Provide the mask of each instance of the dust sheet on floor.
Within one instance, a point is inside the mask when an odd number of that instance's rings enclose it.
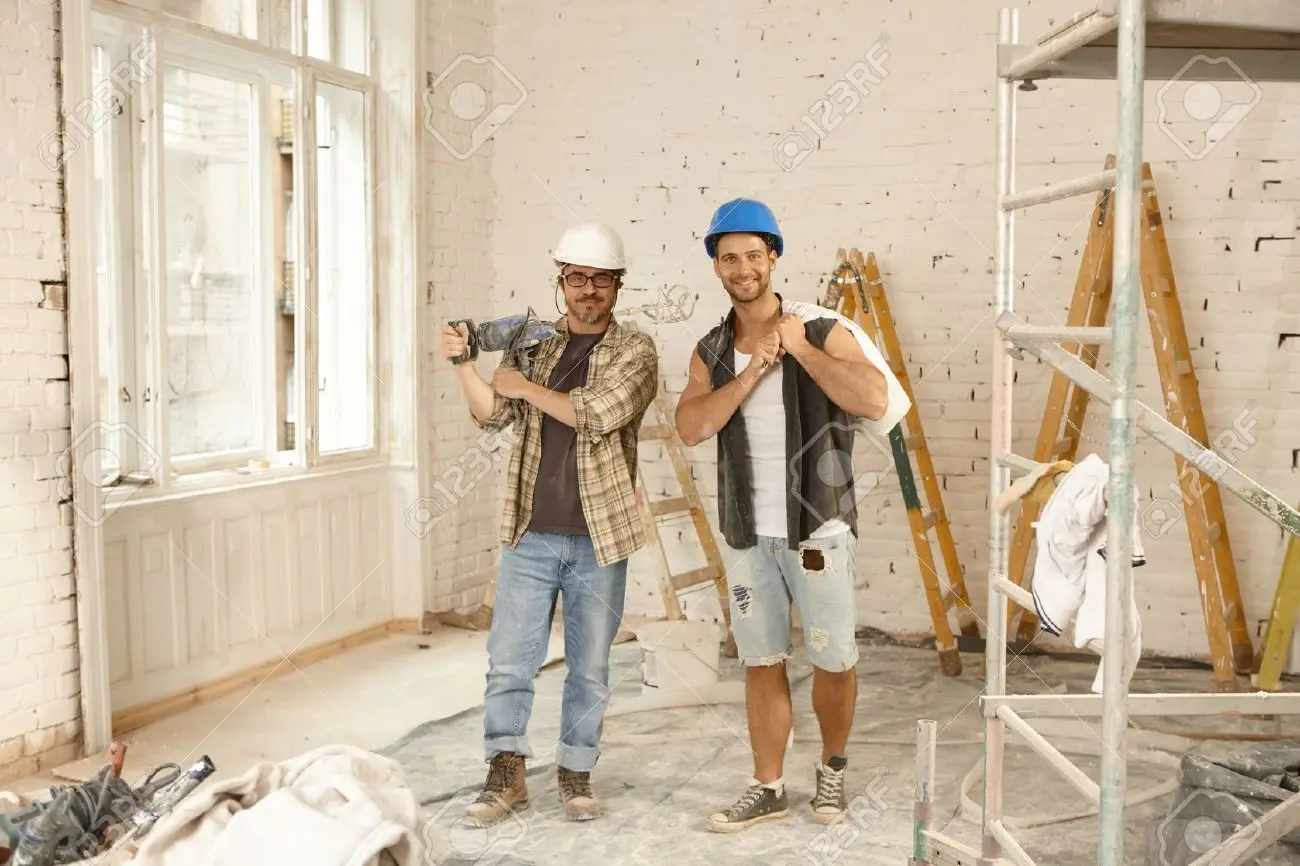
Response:
[[[481,706],[419,726],[388,746],[373,752],[344,745],[328,746],[276,763],[223,768],[157,822],[137,866],[288,862],[374,866],[572,866],[579,864],[735,863],[894,866],[908,862],[912,849],[917,720],[930,718],[939,724],[934,828],[977,849],[984,752],[978,698],[983,684],[978,655],[957,678],[942,676],[933,652],[874,637],[862,639],[857,710],[848,752],[847,816],[839,825],[823,826],[809,818],[821,737],[811,705],[812,669],[798,648],[790,665],[796,731],[784,765],[791,815],[734,835],[708,831],[708,815],[730,805],[743,791],[753,770],[742,703],[622,712],[643,694],[643,649],[637,644],[616,645],[611,655],[612,695],[592,784],[606,811],[597,821],[567,822],[557,795],[554,760],[566,666],[544,667],[537,678],[528,736],[537,755],[528,768],[529,806],[494,827],[478,829],[462,817],[485,779]],[[1296,789],[1300,748],[1293,718],[1275,724],[1275,733],[1292,741],[1274,746],[1204,741],[1203,732],[1231,725],[1223,719],[1140,718],[1130,729],[1125,844],[1128,862],[1181,866],[1238,827],[1242,816],[1218,807],[1229,793],[1255,796],[1245,820],[1251,820]],[[1012,737],[1005,758],[1004,818],[1038,862],[1062,866],[1089,866],[1096,862],[1097,812],[1034,752]],[[1035,655],[1009,659],[1008,692],[1088,694],[1097,664]],[[1035,726],[1092,778],[1098,778],[1101,741],[1097,720],[1047,719]],[[1207,670],[1141,668],[1132,682],[1133,693],[1211,691],[1214,683]],[[1258,862],[1281,866],[1300,863],[1297,834],[1289,832]],[[740,662],[723,657],[722,679],[743,681]],[[437,694],[408,696],[427,705],[436,714]]]
[[[528,736],[536,756],[528,765],[529,807],[493,827],[477,828],[461,817],[485,779],[481,707],[421,726],[381,752],[402,764],[411,787],[430,814],[430,834],[449,855],[445,863],[514,866],[571,866],[576,863],[698,863],[829,864],[843,862],[897,866],[911,857],[917,719],[939,721],[937,828],[978,848],[984,731],[977,699],[983,684],[977,656],[969,656],[968,672],[952,679],[941,674],[932,652],[873,638],[864,640],[847,783],[850,814],[839,826],[816,825],[808,816],[821,740],[811,705],[811,668],[797,649],[791,668],[796,740],[784,763],[792,815],[738,834],[714,834],[706,828],[708,815],[731,804],[742,792],[752,772],[744,705],[728,704],[617,714],[617,708],[642,694],[641,649],[635,644],[615,647],[611,657],[613,694],[592,786],[607,810],[600,820],[582,823],[566,822],[557,794],[552,748],[557,740],[565,667],[557,666],[539,674]],[[1018,835],[1040,861],[1061,866],[1090,866],[1096,862],[1096,810],[1035,754],[1013,738],[1007,753],[1005,814],[1025,827]],[[1175,775],[1181,755],[1197,746],[1195,740],[1134,730],[1131,735],[1126,847],[1133,862],[1146,862],[1154,827],[1168,819],[1177,787]],[[1098,664],[1025,655],[1011,660],[1008,681],[1020,693],[1088,693]],[[1095,779],[1099,776],[1100,723],[1052,719],[1058,729],[1051,739]],[[1135,677],[1132,691],[1211,691],[1213,682],[1205,670],[1142,670]],[[744,679],[739,662],[723,658],[723,679]],[[1190,720],[1151,719],[1138,722],[1181,727]]]

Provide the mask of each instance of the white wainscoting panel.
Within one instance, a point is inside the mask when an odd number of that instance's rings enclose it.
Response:
[[[208,493],[176,501],[130,503],[111,516],[103,527],[112,710],[118,713],[393,620],[393,585],[392,478],[385,467],[369,471],[289,481],[242,490]]]

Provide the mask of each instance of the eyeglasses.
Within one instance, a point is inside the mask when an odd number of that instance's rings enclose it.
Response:
[[[589,282],[597,288],[606,289],[614,285],[616,278],[613,274],[605,273],[598,273],[594,275],[590,275],[580,272],[572,272],[564,275],[564,281],[569,287],[582,288]]]

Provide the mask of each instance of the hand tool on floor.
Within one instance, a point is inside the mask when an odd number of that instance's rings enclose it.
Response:
[[[51,866],[56,862],[55,853],[60,843],[68,834],[69,829],[65,820],[70,807],[73,794],[71,789],[64,789],[36,816],[24,822],[21,830],[20,837],[9,862],[11,866]]]
[[[185,796],[192,791],[216,769],[206,755],[185,773],[175,762],[155,767],[138,785],[133,786],[120,777],[127,748],[123,743],[113,742],[107,752],[107,761],[93,777],[77,785],[55,786],[49,790],[49,799],[34,803],[18,811],[0,815],[0,850],[6,841],[11,843],[11,853],[0,861],[8,866],[58,866],[99,856],[117,848],[118,844],[144,835]]]
[[[204,755],[183,774],[156,792],[149,802],[128,820],[132,838],[139,839],[148,833],[165,814],[215,772],[215,766],[209,757]]]
[[[15,811],[0,814],[0,864],[10,864],[16,853],[26,823],[48,811],[53,802],[36,802]],[[126,752],[125,744],[115,740],[109,746],[107,752],[108,764],[112,766],[114,778],[120,776]]]
[[[514,366],[527,377],[531,363],[529,351],[556,335],[556,329],[553,323],[540,320],[530,306],[526,313],[483,322],[477,324],[471,319],[452,320],[448,323],[466,336],[468,343],[468,354],[452,360],[454,364],[470,363],[477,359],[479,352],[492,352],[501,351],[513,356]]]

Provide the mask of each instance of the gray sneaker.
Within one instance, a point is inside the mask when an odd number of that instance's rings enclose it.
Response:
[[[760,822],[779,819],[788,815],[788,797],[784,787],[779,795],[774,789],[758,784],[752,784],[732,807],[711,816],[709,822],[709,829],[715,832],[726,833],[740,832]]]
[[[813,820],[819,823],[831,824],[837,822],[845,815],[846,803],[844,788],[844,775],[848,760],[841,756],[833,756],[827,766],[817,762],[816,773],[817,784],[816,793],[811,802]]]

